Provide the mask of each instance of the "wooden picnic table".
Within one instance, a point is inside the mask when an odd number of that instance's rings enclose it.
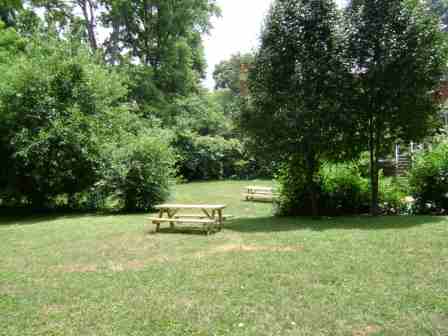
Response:
[[[269,192],[273,192],[274,190],[274,188],[270,187],[251,186],[247,186],[244,188],[246,188],[248,192],[260,191]]]
[[[156,227],[156,232],[158,232],[160,228],[160,223],[165,222],[169,222],[172,229],[175,223],[193,223],[202,224],[208,235],[213,229],[221,230],[225,218],[223,215],[223,211],[226,205],[200,204],[162,204],[154,207],[159,210],[158,217],[153,217],[149,218]],[[200,214],[182,214],[179,212],[187,210],[197,210],[203,212]]]
[[[245,187],[246,191],[243,195],[244,196],[246,200],[267,200],[271,201],[278,196],[274,188],[270,187],[251,186],[247,186]]]

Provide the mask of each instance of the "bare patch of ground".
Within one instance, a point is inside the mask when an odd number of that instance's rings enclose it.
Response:
[[[97,265],[89,264],[91,265],[85,265],[75,264],[73,265],[67,265],[57,266],[55,269],[58,271],[66,273],[81,273],[96,272],[97,270]]]
[[[133,260],[122,263],[112,263],[109,265],[109,269],[115,272],[121,272],[131,270],[136,271],[144,269],[146,265],[145,261],[141,260]]]
[[[275,246],[257,245],[251,244],[253,245],[243,244],[225,244],[204,252],[200,252],[195,255],[198,257],[202,257],[207,255],[211,255],[219,253],[240,252],[296,252],[303,251],[303,247],[298,245],[294,246]]]
[[[374,333],[379,333],[382,329],[380,326],[376,325],[369,325],[365,327],[354,331],[353,330],[352,336],[368,336],[376,334]]]
[[[16,290],[13,286],[7,285],[3,285],[1,286],[0,287],[0,295],[12,295],[16,294],[17,291]]]
[[[42,309],[42,313],[45,315],[51,315],[63,311],[64,307],[63,305],[52,304],[50,305],[44,305]]]
[[[78,273],[99,272],[114,271],[112,272],[138,271],[144,269],[149,262],[163,262],[169,260],[166,258],[152,258],[145,260],[132,260],[121,262],[109,262],[106,266],[102,265],[88,264],[82,265],[78,264],[72,265],[62,265],[54,267],[53,270],[58,272],[69,273]]]

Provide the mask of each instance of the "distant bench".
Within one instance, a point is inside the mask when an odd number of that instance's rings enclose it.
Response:
[[[272,201],[277,198],[279,197],[279,195],[274,188],[267,187],[251,186],[245,186],[245,191],[243,195],[247,201]]]

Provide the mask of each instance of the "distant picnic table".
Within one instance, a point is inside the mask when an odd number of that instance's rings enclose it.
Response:
[[[171,228],[174,228],[174,223],[183,223],[202,224],[205,231],[208,234],[213,231],[222,229],[223,221],[231,216],[224,216],[223,211],[226,207],[226,205],[218,204],[220,205],[206,204],[162,204],[154,207],[160,211],[158,217],[151,217],[149,218],[156,227],[156,232],[160,231],[160,223],[170,223]],[[180,213],[182,211],[187,211],[190,210],[197,210],[202,212],[200,214]]]
[[[254,200],[261,200],[272,201],[279,196],[278,195],[278,194],[274,188],[270,187],[250,186],[246,186],[245,188],[245,192],[243,195],[247,201]]]

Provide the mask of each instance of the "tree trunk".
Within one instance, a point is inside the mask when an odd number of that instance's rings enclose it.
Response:
[[[91,0],[78,0],[78,5],[80,6],[83,13],[84,19],[86,23],[86,27],[90,46],[92,51],[96,51],[98,48],[95,29],[96,25],[96,17],[95,12],[96,4]]]
[[[370,214],[373,216],[377,216],[379,213],[378,203],[379,183],[379,174],[378,153],[378,149],[379,145],[378,140],[378,134],[374,134],[376,133],[374,129],[373,123],[374,121],[370,119],[370,136],[369,140],[370,162],[370,175],[371,197],[371,201]]]
[[[377,216],[379,213],[378,203],[379,199],[379,176],[378,159],[374,152],[371,150],[370,170],[371,192],[371,207],[370,212],[372,216]]]
[[[316,184],[314,178],[317,168],[317,163],[314,155],[309,155],[307,159],[306,166],[306,180],[311,208],[311,212],[313,217],[317,218],[319,215],[318,196],[318,192]]]

